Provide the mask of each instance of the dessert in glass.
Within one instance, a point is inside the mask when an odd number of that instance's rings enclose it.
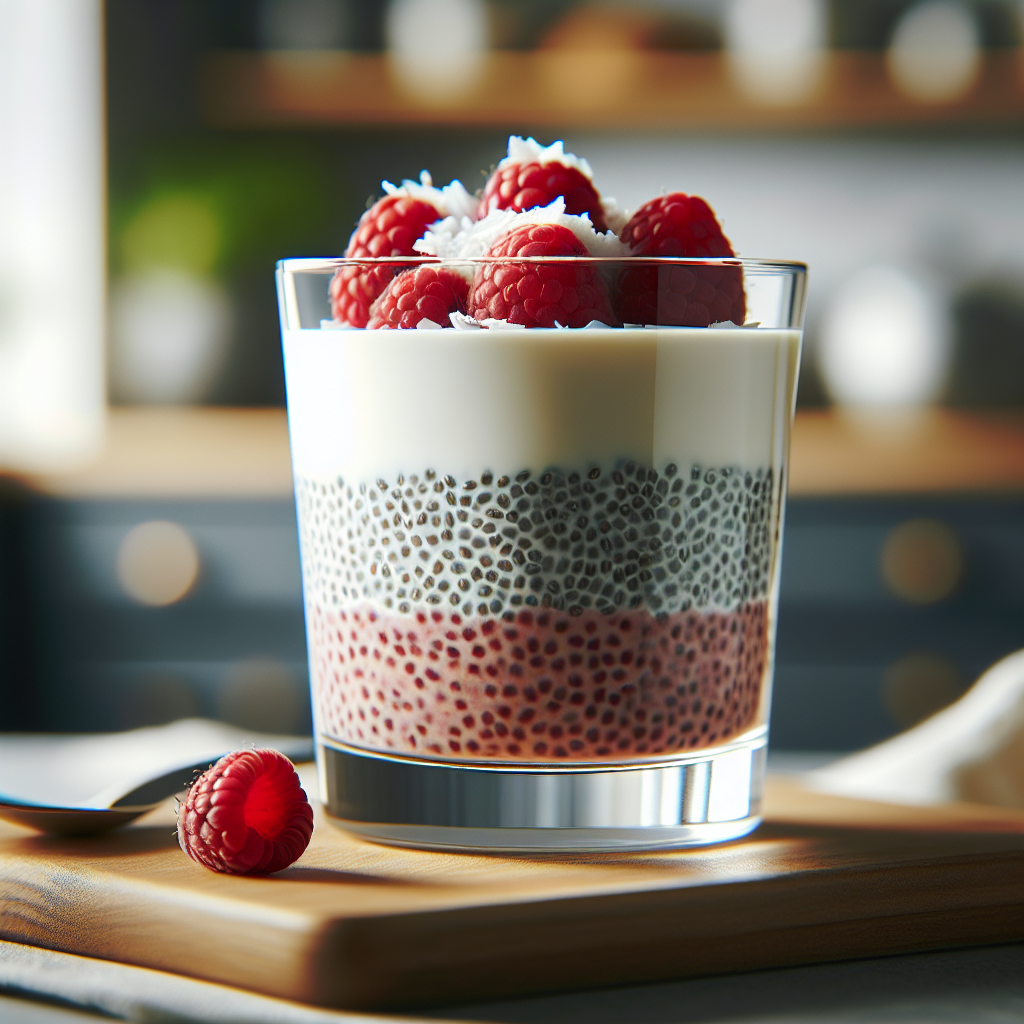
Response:
[[[802,264],[736,258],[706,203],[678,192],[657,198],[628,218],[596,195],[588,166],[560,149],[514,138],[502,164],[477,198],[457,184],[435,190],[427,178],[395,188],[363,217],[344,258],[281,261],[278,276],[321,798],[342,826],[383,842],[458,849],[549,850],[649,849],[728,840],[757,825],[766,749],[783,510],[806,275]]]

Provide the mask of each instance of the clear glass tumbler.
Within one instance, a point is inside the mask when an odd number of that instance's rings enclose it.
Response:
[[[321,799],[342,826],[383,842],[454,849],[539,850],[651,849],[721,841],[744,835],[757,825],[765,764],[789,443],[800,349],[807,269],[801,264],[761,260],[561,258],[557,271],[606,289],[625,324],[525,329],[493,320],[488,328],[389,330],[339,328],[328,319],[328,282],[355,267],[391,275],[424,260],[285,260],[278,278]],[[745,300],[745,324],[709,323],[714,313],[693,298],[726,279]],[[500,258],[450,262],[464,277],[500,272]]]

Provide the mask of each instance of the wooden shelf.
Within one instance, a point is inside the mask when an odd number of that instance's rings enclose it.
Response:
[[[796,416],[791,450],[790,495],[799,496],[957,492],[1024,492],[1024,417],[1019,415],[985,416],[944,409],[909,412],[803,411]]]
[[[490,53],[475,85],[450,102],[435,105],[400,88],[384,55],[337,51],[209,52],[200,70],[199,91],[206,118],[216,127],[254,127],[426,125],[644,130],[741,130],[858,128],[878,126],[980,125],[1019,126],[1024,123],[1024,50],[988,51],[976,83],[964,97],[949,103],[919,103],[900,95],[887,77],[883,54],[835,50],[828,55],[818,91],[805,102],[788,106],[759,105],[736,87],[723,54],[630,50],[549,50],[524,52],[498,51]]]
[[[794,429],[789,492],[795,497],[841,495],[949,493],[1024,493],[1024,415],[984,416],[938,409],[911,414],[895,413],[852,414],[833,411],[799,412]],[[105,452],[94,464],[75,471],[31,478],[31,486],[55,496],[105,498],[160,497],[208,498],[287,497],[293,493],[286,416],[280,409],[120,408],[111,411]]]
[[[108,418],[105,448],[97,461],[74,471],[31,477],[28,482],[37,489],[55,496],[73,498],[266,498],[291,496],[293,492],[287,421],[284,409],[246,409],[150,407],[113,408]]]

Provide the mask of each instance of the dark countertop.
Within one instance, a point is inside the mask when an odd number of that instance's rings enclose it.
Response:
[[[508,1024],[700,1024],[805,1021],[826,1024],[909,1022],[924,1024],[970,1021],[974,1024],[1006,1024],[1024,1019],[1024,944],[1009,945],[889,957],[676,982],[469,1005],[432,1011],[427,1019],[442,1021],[481,1021]],[[5,1024],[71,1024],[101,1017],[71,1006],[49,1004],[10,994],[0,995],[0,1020]],[[359,1015],[314,1011],[320,1021],[369,1020]],[[168,1020],[167,1014],[155,1005],[140,1016],[138,1003],[131,1019]],[[203,1018],[188,1013],[187,1020],[226,1020],[222,1009],[214,1016]]]

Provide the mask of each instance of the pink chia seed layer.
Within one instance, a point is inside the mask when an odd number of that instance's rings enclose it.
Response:
[[[368,605],[333,612],[311,607],[312,660],[321,730],[339,741],[370,749],[457,760],[548,761],[625,761],[710,747],[734,738],[759,723],[768,646],[768,602],[752,600],[733,612],[691,610],[657,617],[640,609],[570,615],[550,609],[526,610],[498,617],[466,616],[457,612],[427,611],[402,614]]]

